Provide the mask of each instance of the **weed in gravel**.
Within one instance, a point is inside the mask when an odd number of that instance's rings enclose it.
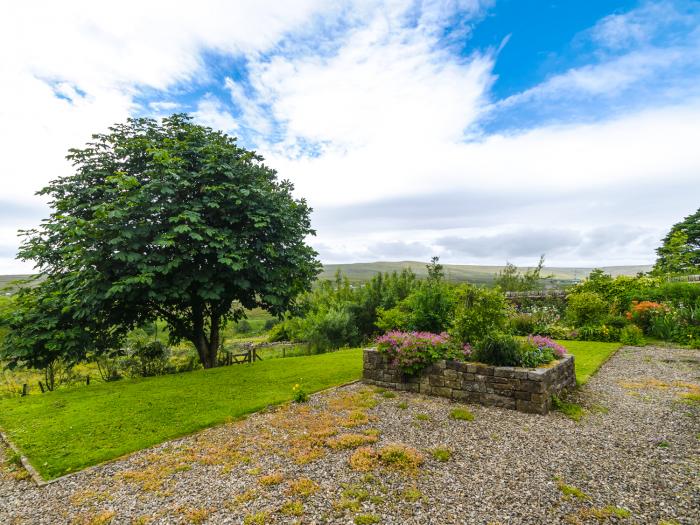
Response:
[[[657,441],[656,446],[660,448],[668,448],[670,445],[670,443],[664,439]]]
[[[300,500],[285,502],[280,508],[280,513],[284,515],[291,516],[302,516],[304,511],[303,504]]]
[[[569,499],[574,498],[581,500],[586,500],[591,498],[582,491],[576,487],[566,484],[562,481],[558,479],[558,488],[562,493],[565,499]]]
[[[587,508],[579,510],[578,517],[584,520],[594,519],[600,521],[608,520],[612,518],[621,519],[625,519],[631,517],[631,512],[626,509],[611,505],[599,508],[597,507]]]
[[[378,429],[372,428],[370,428],[363,431],[363,435],[370,436],[378,438],[382,432]]]
[[[363,389],[357,392],[345,393],[334,398],[329,401],[329,407],[337,411],[340,410],[350,410],[362,408],[374,408],[378,403],[374,392],[370,389]]]
[[[310,496],[317,492],[321,487],[314,481],[308,478],[299,478],[290,482],[289,491],[290,494],[305,498]]]
[[[69,498],[70,503],[75,506],[78,507],[88,504],[89,505],[107,502],[111,500],[112,496],[106,491],[97,491],[89,489],[74,492]]]
[[[387,399],[391,399],[396,397],[396,393],[392,391],[388,390],[381,393],[381,396]]]
[[[431,452],[433,458],[438,461],[443,462],[448,462],[451,457],[452,453],[449,449],[442,447],[435,447]]]
[[[576,403],[569,402],[562,400],[556,395],[552,395],[552,408],[557,411],[563,414],[567,417],[577,422],[583,418],[585,412],[582,406]]]
[[[343,487],[342,496],[343,498],[351,500],[356,500],[360,502],[364,501],[369,499],[370,495],[369,491],[360,484],[356,483],[344,483],[340,485]]]
[[[400,497],[404,500],[410,502],[415,502],[420,500],[423,496],[421,492],[415,487],[410,487],[405,489],[405,490],[401,492]]]
[[[379,463],[377,452],[370,447],[360,447],[350,456],[349,461],[350,467],[354,470],[362,472],[366,472],[372,470],[377,467]]]
[[[376,515],[372,514],[360,514],[354,517],[354,525],[369,525],[376,524],[380,522],[380,518]]]
[[[373,435],[357,434],[343,434],[327,440],[325,445],[334,450],[339,450],[343,449],[356,448],[363,445],[374,443],[377,441],[377,437]]]
[[[462,408],[455,408],[450,413],[450,418],[454,420],[461,420],[470,421],[474,420],[474,416],[469,410]]]
[[[609,408],[605,406],[597,404],[594,404],[589,407],[591,411],[603,414],[608,414],[609,412]]]
[[[243,492],[233,497],[226,505],[229,509],[234,510],[244,504],[253,500],[257,497],[256,491],[251,489]]]
[[[198,525],[205,522],[208,518],[211,513],[210,509],[196,508],[189,508],[181,507],[183,508],[178,508],[178,512],[182,515],[186,522],[191,524]]]
[[[243,524],[246,525],[265,525],[269,522],[270,518],[270,511],[259,511],[259,512],[248,515],[244,517]]]
[[[269,486],[276,485],[280,483],[284,480],[284,475],[280,472],[275,472],[270,474],[262,476],[257,479],[259,483],[264,486]]]
[[[110,510],[106,510],[101,512],[97,513],[82,514],[75,517],[72,521],[72,525],[106,525],[112,522],[115,516],[115,512]]]
[[[342,498],[334,503],[333,506],[334,510],[342,512],[342,511],[346,511],[357,512],[361,509],[361,504],[358,500],[345,498]]]
[[[428,421],[430,420],[430,416],[427,414],[423,413],[419,413],[415,415],[415,419],[419,421]]]
[[[423,457],[418,450],[407,445],[401,444],[390,444],[380,449],[378,453],[379,459],[384,466],[395,469],[405,471],[415,471],[423,462]]]
[[[342,426],[350,428],[361,426],[369,422],[369,417],[364,410],[354,410],[349,412],[345,420],[341,422]]]
[[[679,525],[681,524],[677,521],[672,519],[670,520],[661,519],[658,523],[658,525]]]

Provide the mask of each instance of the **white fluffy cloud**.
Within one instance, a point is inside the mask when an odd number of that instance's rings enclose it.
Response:
[[[371,1],[335,4],[306,0],[292,3],[249,1],[225,2],[15,3],[0,7],[0,96],[0,139],[5,151],[0,207],[11,205],[18,211],[0,216],[0,274],[29,269],[10,260],[15,229],[33,226],[47,210],[32,194],[44,184],[71,169],[63,159],[68,147],[85,143],[90,134],[139,111],[158,115],[182,108],[169,93],[221,81],[221,92],[204,94],[196,104],[195,117],[205,124],[234,133],[246,132],[281,175],[294,181],[298,191],[316,208],[317,244],[326,261],[419,257],[435,252],[455,262],[503,262],[505,240],[520,247],[509,255],[531,260],[540,248],[531,233],[545,240],[569,239],[551,250],[553,263],[650,262],[657,239],[670,224],[697,208],[700,158],[695,138],[700,134],[700,93],[697,82],[666,86],[663,97],[586,122],[546,123],[524,129],[484,134],[479,124],[503,111],[618,94],[627,90],[644,93],[644,86],[670,72],[693,67],[700,57],[698,32],[662,47],[653,42],[659,27],[689,22],[674,10],[654,10],[649,3],[639,10],[605,18],[586,35],[606,50],[593,63],[574,68],[501,102],[490,100],[497,50],[481,49],[464,56],[451,46],[468,42],[470,27],[491,3],[472,0],[448,2]],[[243,84],[227,74],[220,78],[207,68],[206,53],[244,58],[250,75]],[[447,39],[440,28],[457,13],[460,21]],[[627,242],[609,232],[611,227],[633,239]],[[559,230],[544,234],[554,223]]]

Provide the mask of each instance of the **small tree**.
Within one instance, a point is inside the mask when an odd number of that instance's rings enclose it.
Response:
[[[688,216],[682,221],[674,225],[662,241],[662,245],[657,250],[658,257],[654,269],[655,274],[680,274],[700,271],[700,209],[694,213]]]
[[[504,268],[498,272],[494,280],[495,285],[506,291],[530,291],[539,289],[542,285],[541,280],[553,277],[552,275],[544,276],[541,275],[544,265],[544,255],[541,255],[537,266],[522,273],[514,264],[507,262]]]
[[[162,317],[174,342],[184,339],[192,341],[205,368],[216,366],[222,327],[229,320],[237,321],[244,317],[244,308],[262,307],[277,315],[285,312],[298,294],[308,288],[320,269],[314,250],[305,244],[305,238],[313,233],[309,217],[311,210],[304,200],[293,199],[291,182],[277,180],[276,172],[264,165],[260,156],[237,146],[234,138],[193,123],[187,115],[174,115],[159,122],[141,117],[113,126],[107,134],[97,134],[85,148],[71,150],[67,158],[73,162],[76,174],[55,180],[38,193],[51,196],[54,211],[38,230],[28,231],[19,257],[34,261],[49,280],[58,274],[72,274],[73,288],[79,291],[75,318],[86,319],[98,312],[114,324],[130,327]]]
[[[60,381],[59,374],[68,370],[75,364],[86,357],[88,353],[102,353],[107,347],[117,347],[123,334],[119,329],[102,327],[97,323],[98,317],[92,319],[88,322],[81,322],[75,318],[75,303],[69,291],[62,287],[60,279],[42,281],[37,287],[22,289],[16,296],[12,310],[7,319],[9,331],[0,348],[0,357],[10,369],[24,366],[44,371],[44,383],[49,390],[53,390]]]

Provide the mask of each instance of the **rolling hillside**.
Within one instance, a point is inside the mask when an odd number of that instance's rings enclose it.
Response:
[[[426,262],[409,261],[341,264],[326,264],[318,279],[332,279],[339,268],[353,282],[359,282],[366,281],[379,272],[385,272],[400,271],[404,268],[410,268],[420,277],[427,277]],[[455,265],[451,264],[443,264],[448,280],[455,282],[490,283],[496,274],[504,266]],[[546,267],[542,275],[554,275],[552,281],[559,282],[564,281],[568,282],[586,277],[593,268],[579,267]],[[614,276],[621,275],[635,275],[639,272],[647,272],[651,269],[651,265],[633,265],[631,266],[617,266],[601,267],[605,272]],[[529,268],[519,268],[523,271]]]

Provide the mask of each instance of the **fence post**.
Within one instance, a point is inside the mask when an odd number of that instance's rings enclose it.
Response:
[[[38,383],[42,394],[45,393],[45,390],[42,382],[40,380]]]
[[[27,383],[24,383],[22,388],[22,392],[21,396],[24,397],[28,395],[28,388],[29,388]]]

